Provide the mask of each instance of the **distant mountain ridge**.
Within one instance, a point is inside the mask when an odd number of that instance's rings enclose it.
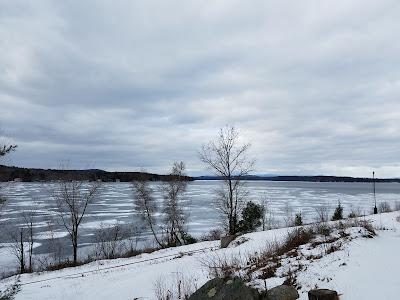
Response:
[[[244,180],[261,181],[291,181],[314,182],[373,182],[372,178],[351,177],[341,176],[326,176],[322,175],[312,176],[293,176],[287,175],[271,176],[249,175],[243,177]],[[221,180],[224,178],[217,176],[200,176],[192,178],[195,180]],[[375,178],[375,182],[393,182],[400,183],[400,178],[384,178],[386,179],[379,178]]]

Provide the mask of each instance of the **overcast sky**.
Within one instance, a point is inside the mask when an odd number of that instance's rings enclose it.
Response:
[[[400,176],[400,2],[380,0],[296,1],[39,1],[0,0],[0,123],[3,139],[17,143],[18,151],[7,158],[7,164],[29,167],[55,168],[68,159],[72,168],[99,168],[109,170],[136,170],[143,168],[155,172],[166,173],[173,160],[184,160],[191,175],[208,173],[196,155],[202,144],[213,138],[221,126],[232,124],[240,131],[243,141],[252,143],[251,154],[257,159],[256,169],[257,173],[369,176],[374,168],[380,177]]]

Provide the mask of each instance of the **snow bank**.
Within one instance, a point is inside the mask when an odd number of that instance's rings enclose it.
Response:
[[[262,250],[267,243],[282,241],[291,229],[284,228],[269,231],[247,234],[242,237],[244,242],[239,245],[233,245],[225,249],[219,249],[219,241],[198,243],[191,245],[162,250],[149,254],[144,254],[133,258],[94,262],[84,266],[51,272],[25,274],[20,277],[21,291],[17,294],[16,299],[39,299],[43,300],[68,299],[106,300],[111,299],[155,299],[154,290],[155,282],[161,278],[167,281],[171,281],[177,273],[191,278],[195,283],[199,287],[209,279],[208,271],[203,262],[215,256],[221,256],[232,257],[253,254]],[[307,299],[306,291],[317,286],[321,288],[331,288],[337,290],[341,295],[341,300],[397,299],[400,291],[400,277],[396,276],[400,268],[400,261],[398,257],[400,250],[400,223],[395,219],[400,213],[396,212],[367,217],[378,230],[378,236],[372,239],[360,237],[351,241],[339,250],[307,265],[305,269],[298,274],[298,283],[302,286],[300,299]],[[10,278],[0,282],[0,290],[14,282],[15,278]],[[282,280],[275,278],[275,283],[280,284]]]

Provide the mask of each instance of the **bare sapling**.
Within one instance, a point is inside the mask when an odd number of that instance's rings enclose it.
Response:
[[[14,255],[18,261],[20,274],[33,271],[34,231],[34,220],[36,212],[34,207],[29,210],[24,210],[21,215],[22,219],[22,223],[18,226],[14,228],[7,228],[11,241],[12,241],[10,249],[12,255]]]
[[[88,208],[92,203],[99,192],[100,182],[85,183],[82,181],[71,180],[73,181],[61,180],[58,185],[52,196],[55,201],[57,206],[57,210],[61,224],[67,231],[70,239],[73,251],[73,262],[76,266],[78,259],[79,233],[79,230]]]
[[[264,193],[261,198],[262,213],[262,217],[261,221],[262,225],[262,229],[264,232],[267,228],[268,218],[269,211],[270,211],[268,198],[267,197]]]
[[[27,244],[28,249],[27,254],[28,252],[27,263],[27,271],[32,273],[33,269],[34,241],[35,241],[34,237],[34,224],[35,218],[37,213],[36,212],[35,205],[32,209],[24,211],[22,215],[23,217],[25,230],[26,232],[25,236],[25,240]]]
[[[188,214],[185,211],[182,204],[183,198],[187,188],[187,183],[185,171],[185,166],[183,162],[174,162],[170,175],[171,179],[164,183],[161,188],[161,192],[164,200],[163,207],[163,211],[164,215],[163,220],[163,227],[165,234],[166,244],[169,246],[174,246],[186,244],[189,238],[187,231],[186,224],[188,218]]]
[[[18,262],[19,268],[19,273],[22,274],[26,272],[26,242],[25,244],[26,236],[26,231],[24,227],[18,227],[18,228],[11,230],[10,231],[10,235],[12,242],[10,250],[11,254],[14,255]]]
[[[380,203],[379,203],[378,207],[378,211],[381,213],[385,213],[393,211],[392,210],[391,206],[388,202],[384,201]]]
[[[285,201],[284,212],[284,218],[285,225],[286,227],[290,227],[294,226],[294,221],[293,210],[289,202],[290,201]]]
[[[222,188],[216,191],[216,201],[217,207],[223,217],[229,234],[234,234],[238,232],[238,217],[247,198],[247,191],[243,180],[254,168],[254,160],[248,158],[248,151],[251,145],[247,143],[241,143],[238,131],[233,127],[228,126],[221,129],[217,138],[204,145],[199,153],[200,160],[212,171],[223,180]]]
[[[94,255],[96,259],[110,259],[118,257],[122,255],[124,251],[126,245],[125,240],[128,240],[129,236],[128,232],[118,221],[114,224],[108,225],[102,223],[97,231],[95,235],[95,246]]]
[[[155,216],[158,212],[158,206],[154,197],[154,193],[148,182],[144,178],[134,181],[132,185],[133,187],[134,199],[135,209],[139,214],[144,222],[145,226],[150,230],[156,242],[162,249],[166,247],[162,241],[162,237],[159,237],[157,222]]]
[[[325,223],[329,221],[329,210],[327,206],[325,205],[321,205],[315,208],[316,216],[316,222],[319,223]]]

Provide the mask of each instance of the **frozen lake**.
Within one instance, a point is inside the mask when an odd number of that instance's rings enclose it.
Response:
[[[340,200],[345,209],[345,216],[352,209],[357,209],[362,213],[369,214],[373,207],[372,183],[334,183],[247,181],[247,186],[250,192],[248,199],[259,202],[263,199],[267,199],[271,210],[277,222],[282,224],[287,205],[294,213],[301,212],[305,221],[312,221],[315,216],[315,208],[319,206],[327,206],[332,211]],[[34,207],[36,208],[38,215],[35,220],[35,233],[38,246],[34,251],[38,254],[45,254],[48,248],[46,244],[50,229],[47,222],[52,219],[56,224],[52,228],[53,234],[65,244],[65,255],[70,253],[69,246],[65,230],[57,224],[57,214],[54,203],[50,195],[54,187],[49,183],[4,183],[1,193],[8,198],[7,206],[3,209],[1,219],[2,233],[1,237],[4,244],[8,239],[5,228],[15,228],[23,223],[21,213]],[[138,220],[138,216],[134,211],[132,187],[130,183],[103,183],[100,193],[94,203],[90,206],[81,226],[80,237],[82,248],[81,253],[93,245],[95,232],[102,223],[107,224],[118,222],[122,224],[130,224]],[[217,181],[197,181],[189,183],[184,205],[190,215],[188,225],[190,234],[198,237],[219,226],[219,214],[213,207],[214,191],[221,183]],[[400,199],[400,183],[378,183],[377,188],[377,202],[387,201],[392,204]],[[6,268],[15,265],[16,260],[3,247],[1,251],[0,266],[0,272]],[[157,194],[157,199],[161,201],[160,195]]]

